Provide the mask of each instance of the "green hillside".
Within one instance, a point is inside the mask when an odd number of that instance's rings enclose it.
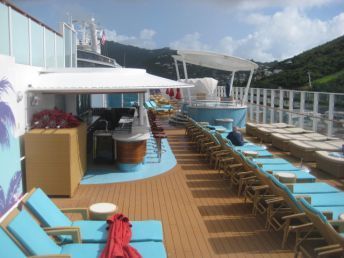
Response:
[[[306,89],[310,90],[344,92],[344,75],[343,71],[344,67],[344,35],[334,40],[305,52],[290,59],[279,62],[274,62],[266,65],[268,70],[264,70],[260,69],[260,76],[262,77],[255,81],[254,86],[258,87],[275,88],[280,87],[290,89]],[[309,89],[308,72],[310,72],[311,80],[313,88]],[[274,74],[265,76],[261,74],[265,72],[265,71],[278,72]],[[263,68],[266,64],[262,64]]]
[[[259,67],[254,76],[251,87],[297,89],[321,91],[344,92],[344,35],[334,40],[305,52],[292,58],[280,62],[258,63]],[[150,50],[108,41],[102,49],[102,54],[110,57],[116,59],[119,64],[125,67],[142,68],[146,69],[149,73],[172,79],[176,79],[176,74],[173,60],[171,56],[177,53],[176,51],[166,48]],[[230,77],[230,73],[226,72],[192,65],[188,65],[188,72],[189,78],[202,77],[212,77],[219,80],[219,85],[224,85]],[[235,86],[245,86],[247,79],[247,73],[238,73],[236,77]],[[310,73],[312,88],[309,87],[308,73]],[[179,70],[183,79],[182,65],[180,64]]]

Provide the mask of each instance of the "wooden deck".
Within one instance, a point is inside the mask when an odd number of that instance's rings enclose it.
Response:
[[[195,152],[192,145],[184,135],[184,130],[171,128],[167,130],[169,142],[178,162],[177,166],[165,174],[148,179],[134,182],[100,185],[81,185],[72,199],[55,198],[54,201],[61,207],[86,207],[95,202],[112,202],[118,205],[121,212],[129,216],[131,220],[157,219],[162,221],[164,230],[164,241],[169,257],[279,257],[293,257],[292,244],[289,249],[281,250],[280,246],[282,237],[282,233],[269,232],[264,229],[265,218],[251,215],[251,206],[243,203],[242,198],[237,198],[235,194],[229,189],[228,185],[215,170],[209,168],[208,164],[204,161],[203,156]]]

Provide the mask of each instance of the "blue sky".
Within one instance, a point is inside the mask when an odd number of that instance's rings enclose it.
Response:
[[[53,28],[58,29],[58,22],[67,20],[67,13],[75,19],[87,19],[93,16],[96,20],[106,31],[107,38],[121,43],[130,44],[151,49],[163,47],[170,47],[176,49],[189,49],[214,51],[261,61],[281,60],[287,58],[344,34],[344,0],[243,0],[239,1],[231,0],[111,0],[99,0],[95,1],[87,0],[13,0],[12,2],[29,13]]]

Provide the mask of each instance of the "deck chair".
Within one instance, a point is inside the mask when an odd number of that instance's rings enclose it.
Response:
[[[80,228],[82,242],[88,243],[99,242],[106,242],[107,238],[107,225],[106,221],[99,221],[89,220],[88,216],[87,209],[74,209],[60,210],[40,188],[34,189],[23,198],[22,202],[29,211],[36,217],[43,227],[56,228],[61,228],[75,227]],[[149,220],[145,221],[132,221],[132,242],[149,241],[163,241],[163,231],[161,222],[156,220]],[[63,211],[70,212],[82,212],[84,220],[72,221],[63,213]],[[62,235],[59,237],[63,244],[71,241],[71,237]]]
[[[29,212],[24,209],[20,211],[16,209],[11,212],[9,217],[5,219],[1,226],[4,230],[14,238],[23,248],[25,250],[27,255],[66,255],[62,257],[83,258],[97,258],[101,253],[105,245],[101,243],[80,243],[80,233],[78,228],[67,229],[63,229],[59,231],[55,230],[46,232],[40,227],[29,213]],[[136,242],[138,243],[130,243],[142,256],[147,258],[154,257],[167,257],[165,249],[161,242]],[[54,235],[66,234],[67,232],[73,234],[73,243],[59,246],[55,242],[49,235],[53,236]]]
[[[325,183],[319,182],[302,184],[281,184],[274,176],[270,176],[271,183],[270,186],[275,194],[282,197],[284,199],[277,202],[270,202],[267,214],[267,225],[271,226],[274,230],[278,231],[282,229],[284,232],[282,244],[282,247],[284,247],[290,232],[295,223],[306,223],[307,221],[304,215],[304,211],[299,204],[298,199],[304,197],[311,201],[313,198],[313,202],[317,205],[316,200],[325,197],[325,199],[338,198],[343,198],[343,192]],[[328,205],[322,202],[321,206],[313,206],[329,218],[332,218],[334,213],[338,213],[340,210],[344,213],[344,206],[336,206],[335,202],[328,201]],[[299,185],[300,191],[301,193],[297,194],[292,192],[295,185]]]
[[[308,229],[308,232],[299,239],[295,249],[295,258],[301,252],[304,257],[344,257],[344,221],[328,221],[326,217],[307,202],[307,200],[302,198],[300,201],[300,205],[311,222],[298,227],[297,229]],[[320,239],[315,239],[309,237],[315,230],[320,233],[321,237]]]

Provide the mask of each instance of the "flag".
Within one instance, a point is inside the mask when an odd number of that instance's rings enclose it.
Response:
[[[102,34],[101,41],[101,45],[105,45],[106,39],[105,31],[103,29]]]

